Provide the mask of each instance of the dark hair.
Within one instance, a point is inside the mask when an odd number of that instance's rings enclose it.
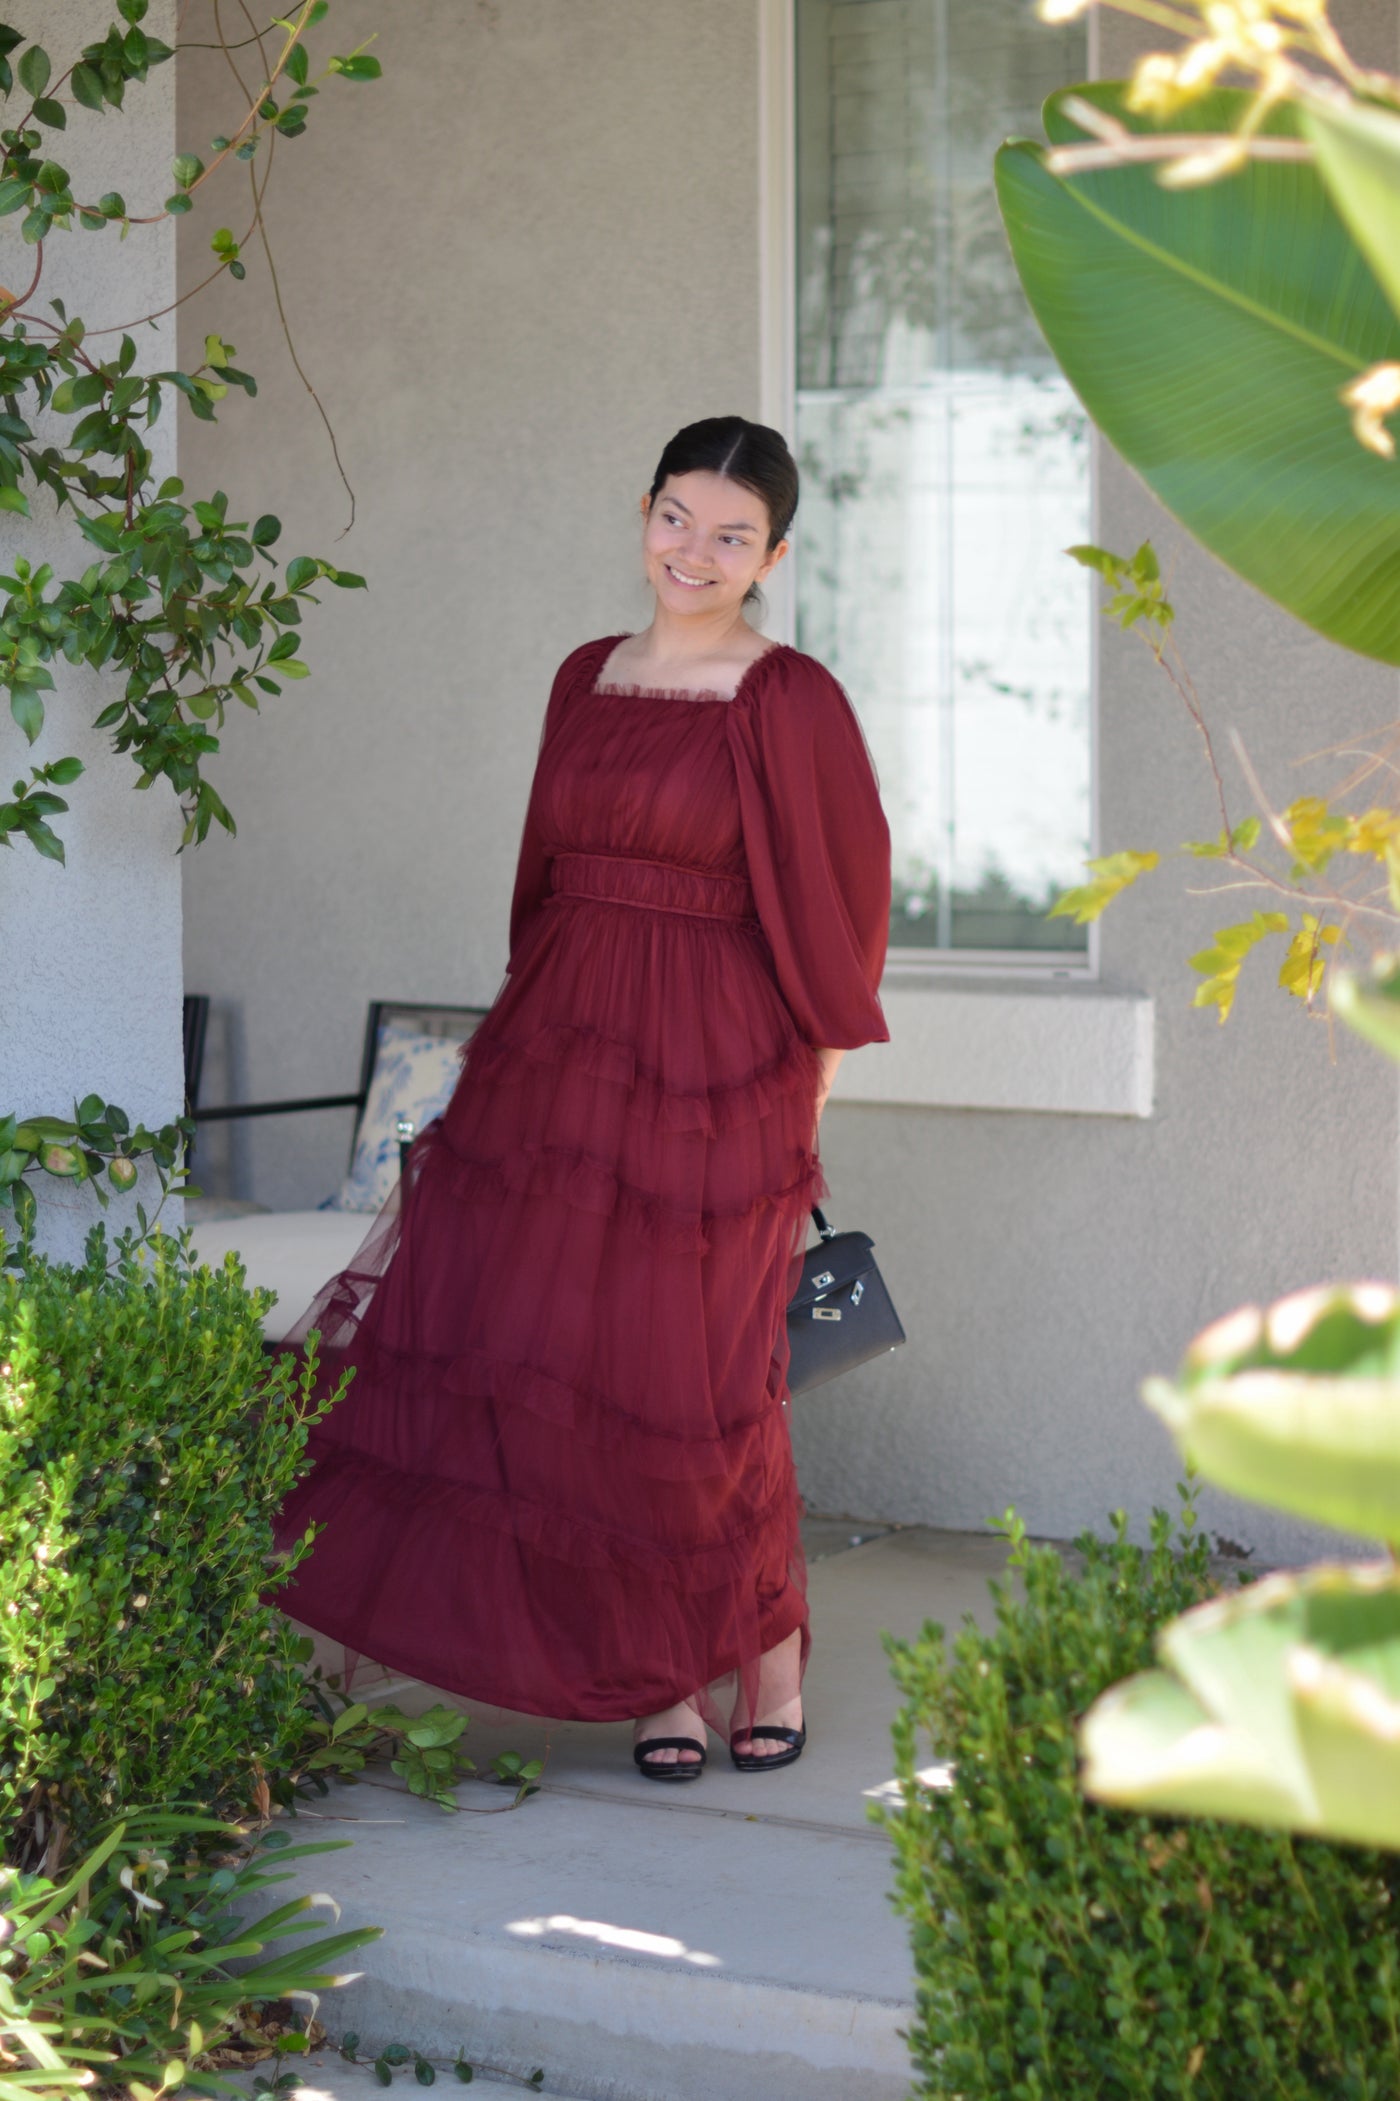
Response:
[[[752,492],[764,502],[770,518],[769,552],[786,536],[797,507],[800,483],[796,463],[783,437],[776,430],[735,415],[702,419],[676,432],[663,451],[649,493],[654,502],[668,478],[698,471],[720,474]]]

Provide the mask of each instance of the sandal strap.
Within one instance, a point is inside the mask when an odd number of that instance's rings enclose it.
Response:
[[[805,1742],[805,1723],[801,1729],[795,1729],[780,1725],[757,1725],[735,1731],[730,1744],[742,1740],[764,1739],[782,1742],[792,1747],[796,1747]]]
[[[647,1738],[633,1746],[634,1763],[641,1764],[646,1763],[650,1752],[669,1749],[694,1751],[699,1754],[700,1761],[704,1762],[707,1756],[706,1746],[695,1739],[683,1736]]]

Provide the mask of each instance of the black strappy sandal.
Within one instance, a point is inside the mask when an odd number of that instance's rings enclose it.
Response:
[[[666,1736],[640,1740],[633,1748],[634,1763],[646,1778],[670,1783],[691,1781],[699,1777],[708,1761],[707,1747],[697,1739],[681,1736]],[[686,1750],[699,1753],[698,1759],[659,1763],[652,1760],[649,1754],[664,1749]]]
[[[741,1772],[758,1772],[787,1766],[799,1760],[806,1742],[807,1733],[805,1724],[798,1730],[778,1725],[757,1725],[735,1732],[736,1739],[765,1739],[784,1743],[790,1747],[781,1753],[765,1756],[737,1752],[734,1747],[735,1739],[731,1739],[730,1755],[735,1768]]]

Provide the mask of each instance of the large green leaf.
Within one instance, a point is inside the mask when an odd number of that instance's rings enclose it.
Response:
[[[1330,196],[1386,291],[1396,312],[1400,314],[1400,118],[1383,110],[1337,102],[1311,101],[1303,106],[1303,128],[1316,149],[1321,174]]]
[[[1360,653],[1400,664],[1400,470],[1358,445],[1339,391],[1375,362],[1400,358],[1400,323],[1310,163],[1258,160],[1228,179],[1190,190],[1165,189],[1151,165],[1054,176],[1039,145],[1013,140],[997,156],[997,193],[1022,283],[1051,348],[1097,425],[1174,515],[1223,561],[1313,627]],[[1223,90],[1204,99],[1164,129],[1226,130],[1239,121],[1241,97]],[[1139,131],[1155,128],[1125,110],[1121,85],[1100,83],[1074,91]],[[1064,93],[1046,104],[1046,127],[1053,145],[1085,136],[1066,115]],[[1270,133],[1295,136],[1300,120],[1285,107],[1269,120]]]
[[[1180,1814],[1214,1815],[1400,1851],[1400,1574],[1388,1563],[1355,1567],[1320,1567],[1270,1578],[1184,1615],[1165,1630],[1158,1647],[1168,1670],[1144,1673],[1112,1689],[1090,1709],[1081,1727],[1086,1791],[1121,1807]]]
[[[1170,1427],[1187,1462],[1223,1489],[1363,1536],[1400,1546],[1400,1296],[1388,1287],[1377,1285],[1323,1288],[1294,1295],[1264,1312],[1254,1306],[1229,1316],[1196,1338],[1176,1379],[1149,1379],[1143,1397]]]
[[[1377,958],[1370,973],[1364,976],[1351,972],[1339,972],[1332,983],[1332,1011],[1361,1036],[1396,1062],[1400,1063],[1400,966],[1392,955]]]

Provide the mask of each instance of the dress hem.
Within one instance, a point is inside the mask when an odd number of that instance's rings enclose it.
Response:
[[[335,1621],[334,1615],[319,1614],[314,1620],[293,1609],[286,1590],[264,1596],[262,1601],[296,1622],[341,1645],[348,1653],[409,1677],[432,1688],[477,1705],[547,1720],[601,1724],[634,1721],[684,1700],[698,1700],[709,1726],[726,1735],[728,1724],[717,1721],[718,1707],[710,1689],[746,1672],[758,1659],[746,1657],[729,1657],[698,1686],[660,1686],[637,1694],[650,1704],[641,1705],[618,1698],[578,1705],[574,1712],[561,1714],[531,1702],[520,1688],[483,1690],[483,1679],[474,1676],[470,1687],[455,1673],[432,1676],[397,1643],[380,1644],[383,1654],[364,1646],[363,1638]],[[803,1665],[810,1650],[806,1602],[793,1586],[792,1597],[797,1608],[775,1616],[762,1636],[764,1655],[800,1629],[803,1634]]]

